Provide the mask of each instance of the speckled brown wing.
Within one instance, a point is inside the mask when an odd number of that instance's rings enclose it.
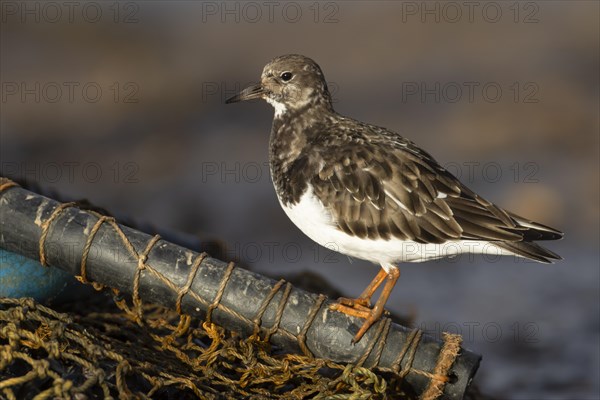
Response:
[[[447,241],[463,239],[505,241],[523,241],[522,228],[504,211],[473,193],[439,165],[431,156],[408,141],[404,142],[394,140],[383,146],[366,142],[359,146],[355,144],[339,145],[335,151],[321,152],[314,155],[312,164],[320,167],[310,180],[315,194],[332,213],[340,230],[350,235],[371,239],[389,239],[394,238],[422,243],[442,243]]]

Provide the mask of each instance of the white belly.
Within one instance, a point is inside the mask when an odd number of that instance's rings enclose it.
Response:
[[[329,249],[354,257],[366,260],[383,265],[396,264],[400,262],[416,262],[453,256],[463,253],[481,253],[495,255],[508,255],[513,254],[489,242],[467,240],[451,241],[440,244],[425,244],[396,239],[382,240],[363,239],[346,234],[340,230],[333,224],[331,214],[313,194],[312,190],[308,189],[297,204],[287,207],[280,202],[286,214],[299,229],[315,242]]]

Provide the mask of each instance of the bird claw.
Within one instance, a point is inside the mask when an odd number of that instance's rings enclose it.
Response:
[[[369,299],[365,298],[355,298],[357,299],[341,297],[336,301],[341,304],[349,307],[356,308],[370,308],[371,304]]]
[[[380,318],[383,313],[388,311],[372,309],[366,305],[371,303],[366,299],[356,299],[340,298],[337,303],[331,304],[330,309],[343,313],[347,315],[357,317],[365,320],[358,332],[351,341],[352,345],[356,344],[373,324]]]
[[[372,325],[385,313],[384,307],[395,284],[400,275],[398,269],[394,268],[388,271],[382,269],[361,295],[356,299],[341,298],[335,303],[330,306],[330,309],[341,312],[348,315],[364,319],[365,321],[359,330],[352,340],[352,344],[357,343]],[[370,299],[373,295],[374,291],[382,284],[385,279],[386,282],[381,294],[374,307],[370,308]]]
[[[340,312],[347,315],[356,317],[364,319],[368,319],[371,314],[372,310],[370,308],[357,304],[349,305],[339,302],[331,305],[329,309]]]

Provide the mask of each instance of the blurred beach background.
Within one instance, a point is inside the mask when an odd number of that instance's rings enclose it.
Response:
[[[565,232],[564,240],[546,244],[565,259],[551,266],[510,258],[472,256],[401,266],[402,276],[386,306],[395,313],[411,316],[415,325],[438,337],[444,330],[463,334],[465,346],[484,355],[475,381],[484,393],[499,399],[597,399],[599,395],[599,284],[599,2],[591,1],[514,2],[122,2],[3,2],[1,11],[1,175],[36,184],[43,193],[55,193],[64,200],[84,198],[120,218],[159,229],[191,235],[202,242],[219,242],[219,257],[237,260],[248,268],[278,278],[309,271],[319,274],[347,296],[357,296],[377,272],[377,267],[316,246],[287,219],[276,199],[268,171],[268,141],[273,111],[264,101],[225,106],[225,99],[259,78],[263,66],[274,56],[289,53],[306,54],[322,66],[339,113],[395,130],[419,144],[470,187],[496,204]]]

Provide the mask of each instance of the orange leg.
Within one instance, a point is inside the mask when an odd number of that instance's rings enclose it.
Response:
[[[374,293],[385,279],[387,274],[382,267],[376,276],[358,298],[354,299],[345,298],[343,297],[338,299],[338,302],[343,305],[354,308],[363,308],[368,309],[371,305],[370,300]]]
[[[365,319],[364,323],[353,339],[352,343],[358,342],[366,332],[382,315],[384,311],[384,307],[400,275],[399,269],[393,267],[388,274],[383,268],[375,278],[356,300],[341,298],[338,303],[331,306],[331,309],[341,312],[345,314]],[[387,277],[382,293],[372,309],[369,308],[371,298],[373,294]]]
[[[367,300],[367,306],[370,306],[370,300],[374,293],[377,289],[382,283],[388,275],[386,271],[382,267],[373,280],[362,293],[359,297],[359,299]]]

